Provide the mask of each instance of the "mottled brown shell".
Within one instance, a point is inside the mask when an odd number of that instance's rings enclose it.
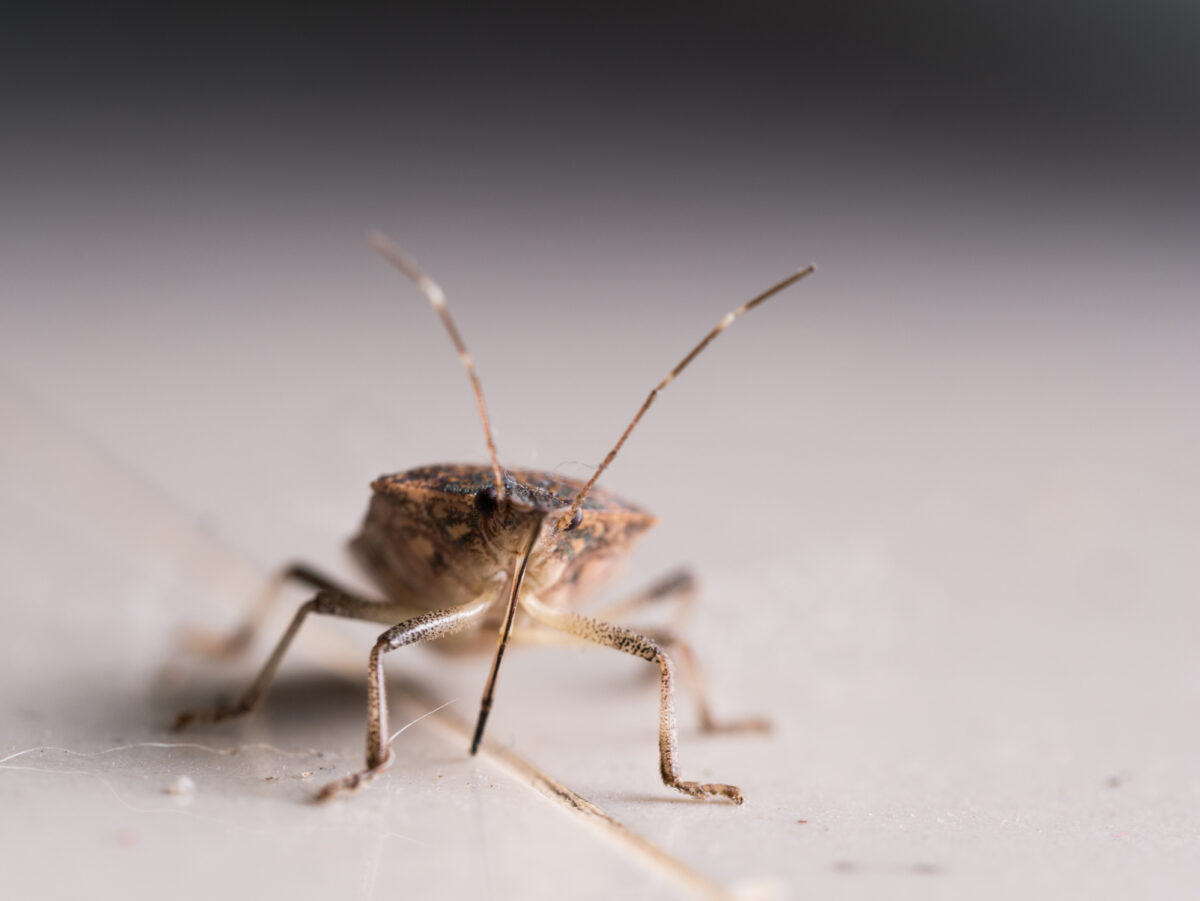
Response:
[[[492,470],[487,465],[447,464],[422,467],[381,477],[372,483],[373,495],[362,528],[349,547],[372,578],[391,599],[422,609],[437,609],[469,602],[487,591],[498,592],[530,536],[531,523],[545,515],[542,537],[530,559],[523,591],[531,591],[545,603],[561,606],[577,604],[612,576],[639,536],[657,522],[652,515],[597,486],[584,500],[579,524],[571,530],[558,529],[559,513],[564,512],[585,483],[551,473],[532,470],[507,470],[504,488],[511,501],[503,515],[484,515],[477,505],[475,496],[495,485]]]

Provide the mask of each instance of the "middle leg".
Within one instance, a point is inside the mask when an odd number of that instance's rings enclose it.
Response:
[[[314,597],[300,606],[287,629],[277,643],[273,651],[255,679],[236,702],[210,708],[190,710],[180,713],[174,722],[174,729],[178,731],[196,723],[217,722],[252,713],[260,707],[288,650],[308,615],[314,613],[378,622],[395,622],[408,609],[395,604],[367,599],[330,587],[322,587]]]

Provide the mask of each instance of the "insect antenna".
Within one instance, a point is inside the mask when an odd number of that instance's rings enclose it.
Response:
[[[539,517],[524,553],[510,583],[510,591],[506,607],[505,618],[500,629],[497,648],[487,682],[482,696],[480,709],[470,749],[472,756],[476,753],[480,744],[492,705],[496,681],[506,644],[511,633],[518,604],[519,593],[529,561],[541,530],[544,517]]]
[[[448,310],[443,290],[388,238],[380,232],[374,231],[369,234],[370,245],[387,260],[412,280],[428,299],[441,320],[470,379],[483,425],[495,483],[497,501],[502,504],[506,497],[503,475],[499,460],[480,381],[472,359]]]
[[[584,500],[601,475],[612,462],[635,427],[663,389],[668,385],[723,331],[736,319],[753,308],[814,272],[816,267],[810,264],[728,313],[668,374],[650,393],[619,439],[582,489],[577,495],[568,511],[559,521],[559,529],[566,528],[581,508]]]

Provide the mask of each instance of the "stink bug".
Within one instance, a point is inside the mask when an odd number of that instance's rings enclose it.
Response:
[[[419,641],[449,639],[440,645],[469,643],[499,634],[480,708],[470,752],[478,750],[491,707],[497,676],[507,641],[583,640],[638,656],[658,666],[660,683],[659,761],[663,784],[697,798],[743,802],[736,786],[683,780],[679,772],[673,687],[676,658],[698,684],[690,649],[670,634],[643,633],[572,611],[612,574],[640,536],[656,522],[654,516],[595,485],[660,392],[736,318],[815,271],[808,265],[728,314],[654,388],[599,467],[586,482],[539,471],[506,469],[500,465],[478,374],[447,308],[442,290],[381,234],[370,238],[374,248],[412,280],[427,297],[447,331],[472,384],[490,456],[490,465],[436,464],[382,477],[371,484],[373,494],[362,528],[349,547],[384,597],[372,600],[342,589],[333,581],[301,564],[286,568],[278,577],[306,584],[318,590],[298,611],[255,681],[234,705],[180,713],[176,729],[197,722],[215,722],[254,711],[261,703],[285,653],[307,615],[312,612],[387,624],[369,654],[366,767],[323,788],[317,797],[325,799],[363,784],[391,765],[383,660],[388,652]],[[661,598],[686,594],[691,589],[691,577],[681,572],[609,611],[610,617]],[[713,718],[696,684],[702,727],[709,731],[765,728],[760,719],[720,725]]]

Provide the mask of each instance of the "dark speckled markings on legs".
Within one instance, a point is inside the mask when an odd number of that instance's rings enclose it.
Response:
[[[704,784],[681,780],[678,763],[677,732],[673,691],[673,665],[663,648],[649,638],[629,629],[571,612],[555,610],[526,595],[522,605],[534,618],[548,625],[591,642],[629,654],[657,664],[660,669],[660,728],[659,732],[660,772],[664,784],[697,798],[724,797],[740,805],[744,797],[735,786],[716,783]]]
[[[405,610],[401,605],[364,599],[335,587],[332,582],[302,566],[293,566],[282,572],[279,582],[289,578],[319,587],[318,593],[298,609],[292,621],[254,682],[234,705],[183,712],[176,717],[175,728],[181,729],[198,722],[216,722],[254,712],[261,704],[282,660],[308,614],[318,613],[376,622],[391,622]]]
[[[491,603],[490,596],[473,603],[454,608],[421,614],[387,630],[379,636],[370,654],[368,673],[368,728],[366,746],[367,768],[340,781],[327,784],[318,795],[318,800],[328,800],[344,789],[354,789],[390,766],[393,755],[387,745],[388,729],[388,710],[383,663],[383,655],[398,648],[421,641],[443,638],[470,626],[479,618]]]
[[[483,734],[508,636],[529,643],[582,640],[638,656],[660,667],[660,773],[665,785],[697,798],[742,802],[741,792],[732,785],[684,781],[679,772],[671,652],[683,662],[683,673],[696,684],[702,728],[706,731],[762,730],[762,719],[718,724],[699,690],[699,675],[690,648],[672,636],[651,636],[571,611],[610,578],[641,535],[657,522],[652,515],[595,484],[661,391],[736,318],[814,271],[812,266],[799,271],[726,315],[654,388],[588,482],[531,470],[508,470],[500,465],[475,364],[449,315],[442,290],[382,236],[373,237],[373,246],[417,284],[437,312],[468,374],[484,428],[490,459],[489,465],[437,464],[381,477],[374,482],[366,518],[349,547],[384,598],[376,601],[339,588],[336,582],[300,564],[284,570],[274,584],[294,579],[318,591],[297,612],[254,682],[233,705],[179,714],[177,728],[200,722],[217,722],[258,709],[295,635],[310,612],[388,624],[371,649],[368,667],[368,713],[365,768],[323,788],[317,797],[323,800],[362,785],[391,765],[383,659],[388,652],[416,642],[434,640],[446,650],[478,648],[490,631],[497,636],[492,666],[482,698],[471,753]],[[676,574],[611,611],[615,615],[691,589],[691,576]],[[260,618],[260,609],[224,648],[245,643]]]

